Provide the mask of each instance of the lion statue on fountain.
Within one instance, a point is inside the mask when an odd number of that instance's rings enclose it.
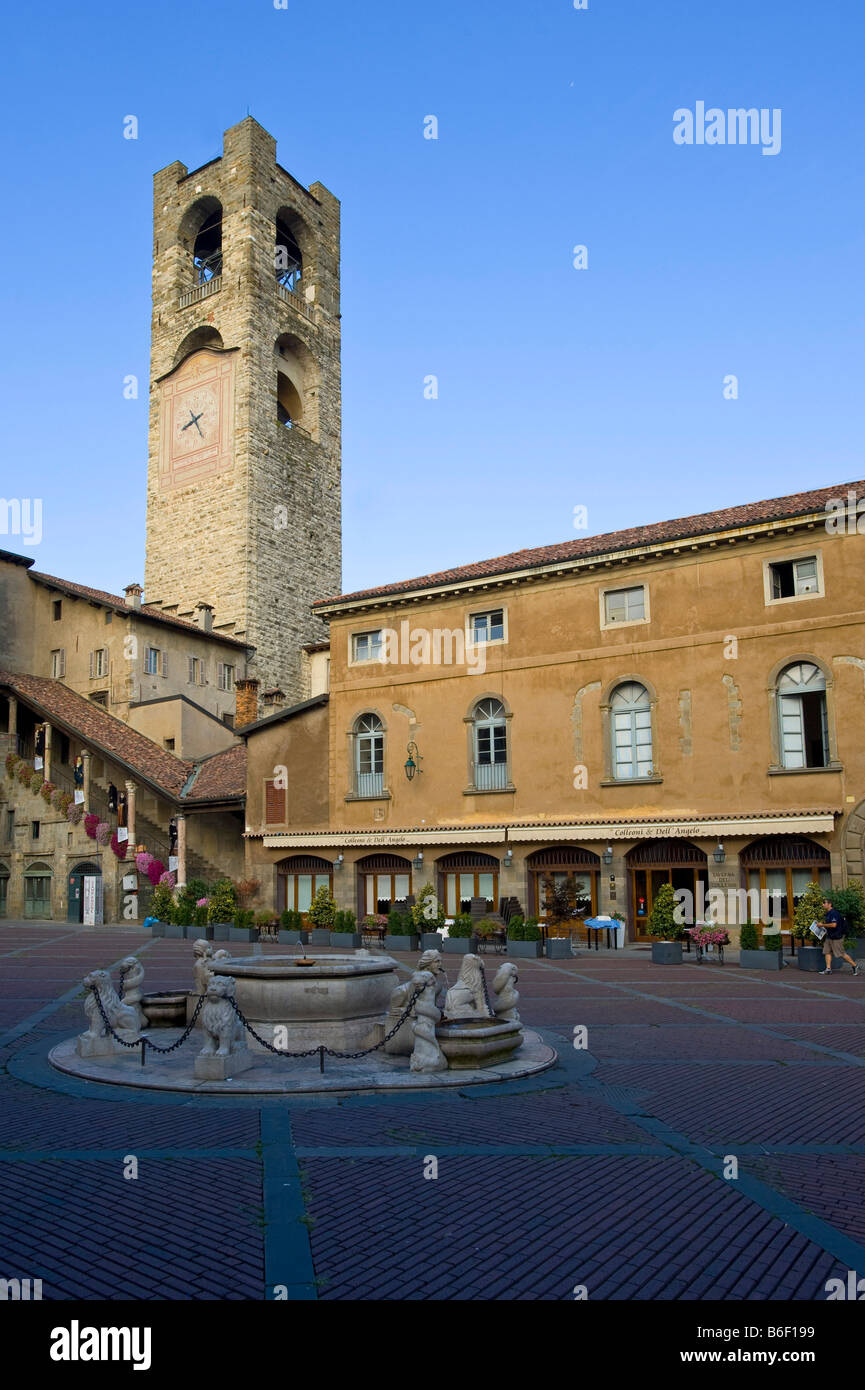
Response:
[[[208,982],[205,1000],[200,1017],[206,1040],[198,1056],[213,1056],[224,1057],[240,1050],[244,1035],[244,1027],[234,1010],[232,1003],[236,986],[233,977],[212,975]]]
[[[90,1041],[107,1037],[111,1028],[122,1034],[126,1033],[137,1038],[140,1032],[139,1017],[136,1008],[121,1001],[114,987],[109,973],[104,970],[94,970],[84,977],[83,984],[87,992],[84,1003],[84,1009],[88,1022],[88,1029],[81,1037]],[[99,1001],[103,1005],[100,1012]]]
[[[458,978],[454,986],[447,991],[444,1004],[444,1013],[447,1019],[453,1019],[482,1016],[489,1017],[490,1013],[486,1000],[482,963],[476,955],[467,953],[463,958]]]

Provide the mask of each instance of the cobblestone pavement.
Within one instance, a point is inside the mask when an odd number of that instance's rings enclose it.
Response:
[[[76,928],[60,923],[0,923],[0,1278],[41,1278],[44,1299],[202,1299],[572,1299],[578,1285],[594,1300],[823,1300],[827,1279],[865,1271],[865,1222],[860,1198],[865,1172],[865,978],[742,971],[735,963],[653,967],[646,952],[587,952],[569,961],[520,961],[521,1014],[560,1052],[557,1067],[535,1078],[450,1092],[311,1096],[294,1100],[131,1093],[62,1076],[46,1064],[51,1045],[82,1029],[81,977],[141,951],[148,991],[190,984],[191,943],[153,940],[138,927]],[[572,1046],[577,1026],[587,1029],[585,1050]]]

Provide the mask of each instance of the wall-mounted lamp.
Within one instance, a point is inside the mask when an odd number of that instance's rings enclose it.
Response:
[[[344,856],[341,851],[337,856],[337,857],[334,863],[334,869],[338,871],[342,871],[344,864]]]
[[[512,865],[513,861],[513,851],[509,846],[506,850],[504,857],[504,866],[509,869]]]
[[[417,854],[412,862],[414,869],[418,871],[422,870],[424,866],[424,859],[422,850],[418,850]]]
[[[608,865],[612,862],[613,856],[613,851],[612,846],[608,844],[607,848],[603,851],[602,860],[604,864]]]
[[[719,840],[713,856],[716,863],[720,864],[725,862],[726,856],[725,850],[722,842]]]
[[[418,765],[422,758],[418,751],[416,743],[411,741],[407,746],[408,757],[404,765],[405,774],[409,781],[413,780],[415,773],[421,771]]]

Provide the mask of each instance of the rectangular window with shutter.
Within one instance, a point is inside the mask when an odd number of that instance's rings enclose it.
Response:
[[[51,652],[51,670],[52,678],[57,679],[62,679],[65,674],[65,649],[56,649]]]
[[[96,678],[104,677],[107,673],[107,653],[106,649],[97,649],[90,653],[90,678]]]
[[[265,780],[265,820],[267,825],[280,825],[286,823],[286,789],[275,785],[274,779]]]
[[[161,674],[164,679],[168,674],[167,663],[167,652],[163,651],[161,654]]]

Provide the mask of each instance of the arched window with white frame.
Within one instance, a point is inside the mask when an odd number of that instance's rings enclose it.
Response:
[[[787,666],[779,675],[777,687],[780,749],[782,766],[790,769],[824,767],[829,764],[829,742],[825,676],[818,666],[812,662],[800,661]]]
[[[474,786],[480,791],[505,789],[508,785],[508,751],[507,716],[503,703],[495,698],[484,698],[478,702],[474,708],[472,720],[473,728]]]
[[[631,681],[622,684],[614,691],[610,702],[612,745],[612,769],[615,780],[629,780],[653,776],[653,758],[651,705],[649,693],[643,684]]]
[[[360,798],[383,795],[384,785],[383,765],[384,759],[384,729],[381,719],[375,714],[370,712],[362,715],[356,720],[354,728],[355,792]]]

